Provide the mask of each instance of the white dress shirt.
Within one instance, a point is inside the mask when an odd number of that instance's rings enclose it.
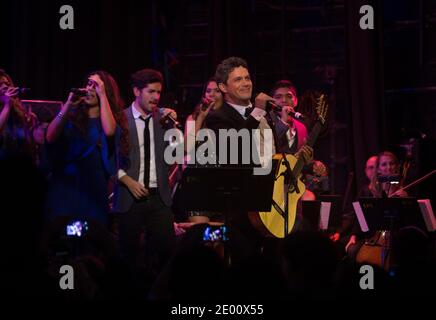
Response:
[[[265,143],[267,148],[269,146],[271,149],[271,155],[275,154],[275,150],[274,139],[272,135],[271,138],[272,140],[265,141],[264,134],[264,130],[272,130],[265,118],[266,111],[258,107],[254,107],[254,108],[250,115],[254,117],[259,123],[258,129],[260,130],[260,137],[259,135],[260,140],[258,140],[256,134],[254,137],[255,142],[258,147],[257,150],[262,166],[266,165],[266,161],[271,159],[269,157],[265,158],[266,154],[263,153],[264,149],[264,145]],[[235,109],[244,119],[249,118],[245,116],[245,110],[252,107],[251,103],[247,106],[242,106],[233,104],[226,101],[229,105]]]
[[[140,155],[140,162],[139,177],[138,182],[143,185],[144,177],[144,133],[145,123],[143,119],[141,119],[142,113],[136,109],[135,103],[132,103],[132,111],[135,122],[138,138],[139,147]],[[152,119],[148,122],[148,128],[150,132],[150,163],[149,186],[144,186],[147,188],[157,188],[157,181],[156,166],[155,155],[154,132],[154,125]],[[118,180],[127,173],[121,169],[118,172]],[[152,117],[149,114],[148,117]]]
[[[227,105],[228,104],[232,107],[239,113],[240,113],[243,118],[245,119],[249,118],[245,116],[245,110],[252,107],[252,104],[250,103],[246,106],[236,105],[226,101]],[[260,121],[262,117],[263,117],[266,115],[266,111],[262,109],[255,107],[251,113],[252,116],[258,121]]]
[[[292,148],[292,146],[294,143],[295,142],[296,130],[294,125],[291,126],[280,118],[279,118],[285,125],[289,126],[289,129],[286,131],[286,135],[288,143],[289,148]]]

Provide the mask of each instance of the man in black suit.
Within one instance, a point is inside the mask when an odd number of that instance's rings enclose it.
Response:
[[[119,226],[120,245],[124,256],[131,266],[139,265],[144,257],[140,240],[143,230],[145,235],[145,258],[157,257],[159,268],[168,258],[174,245],[175,237],[173,224],[174,220],[171,208],[172,200],[168,180],[169,166],[164,159],[164,151],[168,144],[164,139],[165,128],[162,127],[161,119],[170,113],[173,118],[177,116],[172,109],[158,109],[163,82],[162,73],[151,69],[143,69],[133,74],[131,78],[131,85],[135,98],[131,106],[125,110],[129,129],[129,157],[118,173],[118,182],[115,188],[114,197],[114,211],[120,213]]]
[[[216,111],[210,112],[206,120],[206,127],[214,131],[218,142],[219,147],[227,145],[227,150],[231,150],[228,143],[224,143],[220,141],[219,129],[236,129],[237,131],[243,129],[248,129],[250,133],[250,138],[253,129],[271,129],[265,119],[268,101],[274,101],[273,98],[263,93],[257,95],[253,106],[250,100],[252,96],[252,83],[249,72],[247,63],[242,59],[238,57],[231,57],[222,61],[217,67],[215,75],[219,88],[224,96],[224,102],[221,108]],[[232,252],[233,258],[243,258],[257,252],[262,244],[262,240],[256,230],[254,230],[246,217],[247,213],[243,212],[232,212],[230,215],[233,229],[231,241]],[[239,139],[238,148],[238,165],[244,164],[242,160],[244,153],[249,152],[251,160],[251,164],[256,163],[258,159],[251,159],[253,145],[245,152],[243,143]],[[256,154],[259,156],[259,149],[263,149],[270,148],[271,153],[275,153],[274,141],[260,138],[260,145],[266,144],[264,148],[258,146]],[[297,157],[301,155],[307,163],[311,160],[312,149],[306,146],[297,153]],[[217,148],[218,153],[221,151]]]
[[[244,129],[248,129],[251,143],[252,130],[260,128],[261,122],[264,124],[266,129],[269,128],[265,121],[266,110],[267,101],[274,99],[263,93],[260,94],[256,97],[254,107],[250,101],[252,94],[252,83],[248,69],[247,63],[243,59],[236,57],[230,57],[218,65],[215,75],[219,88],[224,96],[224,102],[222,107],[216,111],[210,113],[206,119],[206,127],[214,131],[219,142],[219,129],[235,129],[240,132]],[[237,163],[232,163],[237,165],[248,164],[243,161],[243,151],[247,150],[245,156],[250,157],[250,164],[258,162],[258,159],[253,159],[251,150],[254,146],[250,148],[244,149],[243,143],[239,140],[238,149],[238,159]],[[273,148],[272,143],[265,147]],[[218,142],[218,146],[224,144]],[[226,150],[232,150],[229,146]],[[229,164],[230,160],[226,163]]]
[[[218,65],[215,75],[219,88],[224,96],[224,102],[222,107],[216,111],[210,113],[206,119],[206,127],[214,131],[219,142],[219,129],[236,129],[237,131],[243,129],[248,129],[250,133],[254,129],[271,129],[265,119],[268,101],[274,102],[274,98],[263,93],[257,95],[253,106],[250,100],[252,96],[252,83],[249,72],[247,63],[242,59],[238,57],[231,57],[224,60]],[[302,156],[307,164],[312,158],[313,149],[307,146],[303,146],[296,155],[297,157]],[[271,148],[271,153],[275,153],[274,140],[270,141],[264,141],[270,143],[266,147]],[[240,142],[238,149],[239,153],[238,164],[242,164],[241,154],[243,149]]]

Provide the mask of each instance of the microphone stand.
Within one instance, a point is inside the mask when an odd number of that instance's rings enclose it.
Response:
[[[283,163],[286,168],[284,173],[280,174],[284,176],[284,186],[286,191],[284,195],[285,196],[284,201],[284,211],[280,212],[284,219],[284,237],[286,237],[288,233],[288,215],[289,211],[288,206],[288,193],[295,191],[296,193],[300,193],[297,180],[291,168],[286,156],[285,152],[280,152]],[[271,115],[271,110],[267,104],[266,114],[265,118],[272,130],[276,149],[276,153],[279,150],[278,145],[279,142],[275,124],[273,119]],[[275,205],[274,205],[276,209],[280,207]],[[293,188],[291,191],[291,186]]]

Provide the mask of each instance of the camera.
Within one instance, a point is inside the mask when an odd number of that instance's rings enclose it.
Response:
[[[227,226],[223,225],[221,226],[207,226],[204,231],[203,236],[203,240],[206,241],[228,241],[228,239]]]
[[[86,234],[86,233],[88,229],[88,225],[87,221],[76,220],[78,221],[74,221],[66,226],[66,235],[68,236],[72,236],[81,237]]]

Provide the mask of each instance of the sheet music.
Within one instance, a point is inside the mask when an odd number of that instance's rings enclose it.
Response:
[[[430,232],[436,230],[436,220],[431,204],[430,199],[418,199],[417,201],[419,205],[420,209],[428,231]]]
[[[327,230],[328,226],[329,219],[331,207],[331,202],[321,202],[320,211],[319,229],[322,230]]]
[[[368,232],[369,230],[367,223],[362,210],[360,203],[357,201],[355,202],[353,202],[353,207],[355,212],[358,219],[359,224],[362,231],[363,232]]]

